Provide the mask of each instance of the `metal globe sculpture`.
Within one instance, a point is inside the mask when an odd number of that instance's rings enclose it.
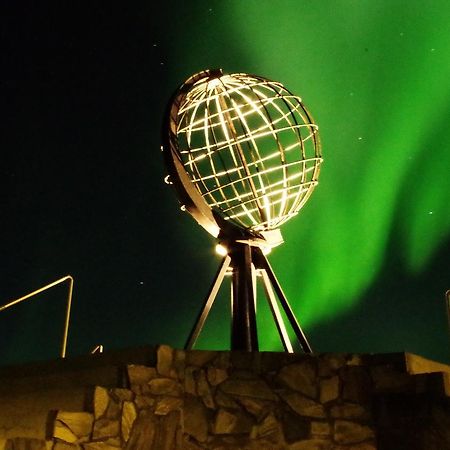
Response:
[[[293,348],[279,308],[280,304],[303,350],[309,354],[312,350],[299,324],[263,251],[282,242],[279,227],[300,211],[317,185],[322,158],[317,126],[299,97],[293,94],[280,83],[257,76],[240,73],[226,75],[220,70],[207,70],[194,75],[179,87],[171,100],[163,128],[163,148],[168,174],[166,181],[174,185],[183,208],[192,214],[198,223],[223,243],[224,258],[185,346],[191,349],[196,341],[226,274],[232,273],[231,342],[232,349],[249,351],[258,350],[258,339],[256,325],[256,278],[261,278],[273,317],[285,350],[291,352]]]

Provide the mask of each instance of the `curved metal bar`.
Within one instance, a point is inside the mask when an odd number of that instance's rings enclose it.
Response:
[[[65,358],[66,354],[68,335],[69,328],[70,322],[70,318],[72,298],[74,280],[71,275],[67,275],[28,294],[12,301],[4,305],[0,306],[0,312],[1,312],[32,297],[57,285],[66,281],[69,281],[69,288],[67,300],[66,312],[61,349],[61,357]]]

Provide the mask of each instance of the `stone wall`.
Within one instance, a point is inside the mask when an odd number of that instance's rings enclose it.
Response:
[[[45,439],[26,439],[20,436],[8,438],[5,448],[9,450],[116,450],[123,448],[130,450],[195,450],[200,449],[229,450],[353,450],[450,449],[450,409],[445,389],[447,377],[440,372],[432,374],[408,374],[404,355],[378,355],[328,354],[311,356],[300,354],[190,351],[174,350],[166,346],[159,346],[154,366],[132,364],[127,366],[125,387],[95,387],[92,400],[82,411],[49,411]],[[415,363],[425,360],[416,356]]]

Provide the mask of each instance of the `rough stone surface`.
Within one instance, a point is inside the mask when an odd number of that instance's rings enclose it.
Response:
[[[317,392],[316,369],[312,361],[306,360],[306,361],[299,363],[289,365],[282,368],[278,375],[278,380],[285,384],[286,386],[307,396],[314,399],[317,397]]]
[[[253,427],[252,433],[255,438],[263,439],[273,444],[279,444],[283,439],[283,433],[280,424],[276,418],[273,413],[268,414],[261,423]]]
[[[196,439],[197,441],[202,442],[206,441],[208,434],[208,424],[207,413],[204,404],[195,397],[189,396],[185,398],[184,413],[184,428],[186,433]]]
[[[155,404],[155,400],[153,397],[146,395],[136,395],[135,402],[137,409],[147,409],[151,407]]]
[[[173,356],[174,358],[173,352],[174,352],[172,348],[166,345],[160,345],[157,350],[157,371],[161,376],[168,377],[172,377],[174,373],[173,364]]]
[[[227,411],[223,409],[219,409],[216,415],[216,418],[214,423],[213,432],[216,434],[233,434],[248,433],[251,431],[253,423],[249,418],[241,414],[234,412]]]
[[[179,383],[173,379],[167,378],[156,378],[149,381],[148,385],[150,393],[157,395],[165,395],[180,396],[182,393],[182,389]]]
[[[97,419],[104,415],[108,406],[109,400],[108,390],[104,387],[96,386],[94,393],[94,418]]]
[[[143,385],[147,383],[152,379],[158,376],[156,368],[139,365],[128,365],[127,367],[128,377],[131,385]]]
[[[318,372],[319,376],[324,377],[329,377],[335,375],[341,367],[345,366],[347,359],[348,355],[341,353],[332,353],[328,354],[321,355],[319,359],[319,367]]]
[[[342,404],[338,404],[331,407],[330,411],[330,415],[332,418],[351,419],[365,419],[365,420],[369,419],[370,415],[366,408],[362,407],[361,405],[348,403],[344,403]]]
[[[307,440],[300,441],[292,444],[287,447],[288,450],[334,450],[331,442],[327,440],[317,439],[309,439]]]
[[[374,438],[374,433],[372,429],[368,426],[353,422],[344,420],[336,420],[334,427],[334,436],[337,443],[344,444],[350,444],[359,443]]]
[[[126,446],[126,450],[137,450],[152,449],[156,434],[157,430],[157,417],[149,411],[141,411],[139,415],[134,424],[133,432]]]
[[[137,412],[136,407],[134,403],[130,401],[125,401],[123,404],[122,414],[121,421],[121,431],[123,440],[126,442],[128,441],[133,424],[137,417]]]
[[[197,393],[202,399],[206,407],[213,409],[215,408],[215,403],[212,394],[211,388],[207,380],[205,370],[200,370],[197,377]]]
[[[113,388],[115,389],[111,389],[111,396],[115,401],[119,403],[125,401],[132,401],[134,398],[134,394],[131,390],[122,388]]]
[[[81,450],[82,447],[78,444],[71,444],[66,442],[60,441],[56,441],[53,446],[49,448],[47,445],[47,450]],[[27,450],[29,449],[25,449],[23,450]],[[19,449],[16,450],[20,450],[20,447]]]
[[[269,387],[263,380],[248,380],[232,379],[228,379],[219,386],[220,390],[226,394],[244,396],[269,400],[276,401],[277,397],[274,393]]]
[[[228,378],[228,374],[226,370],[214,367],[208,367],[207,372],[207,379],[210,385],[212,386],[216,386],[224,381]]]
[[[329,423],[324,421],[315,421],[311,422],[311,435],[315,437],[326,437],[331,435],[332,431],[331,427]]]
[[[365,403],[369,401],[372,386],[370,377],[367,371],[364,367],[347,367],[341,371],[341,376],[343,387],[342,398],[347,401],[358,403]]]
[[[91,413],[83,412],[69,412],[59,411],[56,417],[54,431],[54,437],[66,442],[73,443],[79,442],[88,436],[91,432],[94,419],[93,415]]]
[[[280,394],[284,401],[298,414],[302,416],[317,418],[325,418],[326,414],[323,405],[308,398],[296,392],[284,392]]]
[[[5,444],[4,450],[46,450],[46,441],[42,439],[31,438],[15,437],[17,438],[8,439]],[[71,446],[74,447],[76,446]]]
[[[320,402],[323,404],[336,400],[339,396],[340,381],[338,376],[333,376],[333,377],[322,379],[320,382]]]
[[[109,443],[101,441],[97,442],[91,442],[83,445],[83,449],[86,450],[116,450],[120,448],[120,444],[118,445],[112,445]]]
[[[176,397],[163,397],[157,401],[154,411],[155,415],[166,415],[173,411],[182,409],[183,403],[183,399]]]
[[[423,374],[412,376],[401,372],[401,361],[394,355],[387,358],[341,354],[311,356],[283,354],[175,351],[163,345],[158,350],[158,371],[140,366],[128,366],[131,389],[95,387],[91,405],[85,404],[86,409],[94,413],[61,411],[48,415],[47,432],[54,428],[52,441],[34,440],[19,436],[4,439],[6,450],[56,450],[210,450],[387,450],[405,448],[409,450],[442,450],[450,447],[450,400],[446,398],[442,374]]]
[[[111,420],[104,418],[102,418],[94,422],[93,435],[92,433],[93,439],[107,439],[105,438],[115,437],[119,435],[119,420]]]

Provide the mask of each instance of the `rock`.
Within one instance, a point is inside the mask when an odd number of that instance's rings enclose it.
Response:
[[[311,422],[311,435],[314,437],[327,437],[331,435],[332,430],[330,425],[328,422],[318,421],[315,421]]]
[[[207,379],[210,385],[213,386],[217,386],[228,378],[228,374],[227,370],[213,367],[208,367],[207,370]]]
[[[202,367],[215,358],[218,352],[213,351],[195,350],[191,350],[186,352],[186,364],[191,366]]]
[[[211,389],[207,381],[206,377],[205,370],[201,369],[197,376],[197,390],[196,388],[197,393],[202,399],[206,407],[211,409],[215,409],[215,403],[213,399]]]
[[[235,434],[248,433],[251,431],[253,423],[249,418],[244,415],[238,412],[230,412],[220,408],[217,412],[213,428],[213,434]]]
[[[277,376],[277,380],[286,386],[307,396],[314,399],[317,397],[318,386],[317,385],[316,369],[314,363],[308,359],[302,362],[291,364],[282,368]]]
[[[259,352],[235,351],[230,352],[231,366],[236,370],[240,370],[249,371],[257,374],[260,370],[261,362],[261,353]]]
[[[300,441],[287,446],[286,450],[332,450],[332,444],[329,440],[315,439],[309,439]]]
[[[221,407],[229,409],[239,409],[239,406],[237,402],[231,397],[224,393],[219,390],[216,391],[215,400],[216,404]],[[244,398],[245,397],[240,397],[240,400]]]
[[[64,442],[60,441],[56,441],[51,449],[52,450],[80,450],[82,447],[80,445],[76,444],[71,444]],[[83,446],[84,447],[86,444],[83,445]],[[7,450],[6,446],[5,449],[6,450]],[[21,449],[16,449],[19,450]]]
[[[227,351],[217,352],[215,359],[214,360],[214,367],[226,370],[230,368],[230,352]]]
[[[94,393],[94,419],[98,419],[105,414],[109,401],[109,395],[107,389],[96,385]]]
[[[398,393],[409,392],[413,392],[415,387],[414,377],[406,373],[402,373],[389,365],[383,365],[379,366],[375,366],[371,368],[371,374],[374,386],[375,392],[379,393],[392,392]]]
[[[122,437],[125,443],[128,441],[133,424],[137,417],[137,413],[136,408],[133,402],[129,401],[124,401],[122,409],[121,426],[121,431]]]
[[[160,345],[157,350],[157,366],[156,368],[158,373],[164,377],[173,377],[174,370],[173,367],[173,349],[166,345]]]
[[[110,420],[114,420],[119,419],[121,412],[121,402],[118,402],[110,397],[110,401],[109,402],[106,410],[105,417]]]
[[[245,380],[233,379],[229,378],[221,384],[218,388],[223,392],[230,395],[237,395],[269,400],[273,401],[277,401],[278,397],[274,394],[267,384],[262,380],[257,379],[253,380]]]
[[[324,377],[329,377],[335,375],[338,370],[346,364],[347,354],[341,353],[334,353],[330,354],[324,354],[320,356],[319,361],[319,366],[318,371],[319,376]]]
[[[155,400],[153,397],[146,395],[136,395],[135,401],[134,401],[137,408],[140,409],[147,409],[151,407],[155,404]]]
[[[129,382],[130,380],[130,385],[143,385],[148,383],[152,379],[158,377],[157,373],[156,368],[139,365],[128,365],[127,367]]]
[[[54,426],[53,437],[58,439],[67,443],[75,443],[77,442],[79,438],[66,426],[62,423],[58,421],[55,421]]]
[[[352,366],[342,368],[341,375],[342,383],[343,387],[342,392],[342,398],[345,400],[356,403],[366,403],[369,401],[372,389],[371,379],[368,373],[364,367]]]
[[[332,450],[377,450],[377,445],[373,442],[365,442],[363,443],[359,443],[359,444],[340,446],[342,445],[336,445],[332,447]]]
[[[168,414],[160,417],[158,430],[155,436],[155,441],[153,447],[146,446],[145,449],[160,450],[172,450],[179,449],[181,445],[181,436],[182,436],[180,428],[180,415],[179,411],[173,411]]]
[[[180,396],[182,393],[182,388],[177,381],[170,378],[156,378],[149,381],[148,386],[150,393],[156,395],[165,395]]]
[[[284,392],[279,394],[283,399],[295,412],[301,416],[311,417],[316,418],[326,418],[325,410],[323,405],[300,394],[295,392]]]
[[[337,399],[339,396],[340,381],[338,376],[333,376],[333,377],[320,380],[320,403],[324,404]]]
[[[183,380],[184,378],[185,366],[186,357],[186,353],[184,350],[180,350],[176,349],[178,350],[174,350],[173,359],[173,367],[176,373],[179,380]]]
[[[352,354],[347,361],[347,365],[350,366],[362,366],[364,365],[364,361],[362,356],[358,354]]]
[[[122,388],[113,388],[115,389],[111,389],[110,394],[111,392],[111,397],[117,401],[119,403],[123,401],[132,401],[134,398],[134,394],[131,390]]]
[[[257,418],[260,417],[263,412],[271,403],[266,401],[252,398],[248,397],[236,396],[235,397],[239,404],[241,404],[245,409],[247,411],[251,414]]]
[[[5,445],[4,450],[46,450],[46,441],[42,439],[31,438],[19,437],[14,437],[16,438],[11,438],[6,441]],[[70,444],[71,450],[76,450],[79,446],[71,445]],[[62,443],[62,445],[66,445],[67,448],[69,445]]]
[[[353,422],[345,420],[336,420],[334,427],[334,438],[337,443],[342,444],[355,444],[367,440],[374,438],[374,431],[370,427]]]
[[[83,445],[83,449],[86,450],[116,450],[121,447],[120,446],[120,442],[119,445],[111,445],[111,443],[101,441],[99,442],[90,442],[86,444]]]
[[[94,440],[99,439],[103,439],[113,437],[117,437],[119,434],[119,420],[110,420],[106,418],[102,418],[94,422],[94,427],[92,436]]]
[[[369,411],[360,405],[356,404],[346,403],[339,404],[331,406],[330,413],[331,417],[335,418],[346,419],[361,419],[366,420],[370,418]]]
[[[183,405],[182,399],[177,397],[164,397],[157,401],[154,412],[157,415],[166,415],[173,411],[181,409]]]
[[[70,412],[58,411],[55,422],[54,432],[53,436],[63,441],[71,443],[80,442],[87,439],[91,432],[94,419],[93,414],[85,412]]]
[[[105,441],[101,441],[104,442],[108,445],[112,447],[122,447],[121,442],[121,441],[120,437],[117,437],[113,438],[109,438]]]
[[[208,423],[206,410],[204,404],[194,397],[186,396],[183,410],[184,416],[184,432],[195,438],[199,442],[205,442],[208,436]]]
[[[292,412],[291,413],[289,408],[287,408],[281,412],[281,422],[284,436],[287,443],[293,443],[310,437],[310,420],[299,416]]]
[[[263,439],[273,444],[277,444],[283,441],[283,434],[281,426],[277,419],[275,417],[273,413],[269,413],[260,424],[255,426],[254,429],[255,437]]]
[[[126,450],[148,450],[153,449],[153,445],[155,440],[155,436],[157,429],[157,419],[155,415],[149,411],[143,409],[139,414],[134,423],[133,429],[126,446]]]
[[[193,395],[197,395],[197,390],[196,392],[197,387],[195,379],[196,379],[197,373],[200,370],[196,367],[194,367],[190,366],[192,367],[187,367],[185,371],[184,386],[185,393],[188,394]]]

